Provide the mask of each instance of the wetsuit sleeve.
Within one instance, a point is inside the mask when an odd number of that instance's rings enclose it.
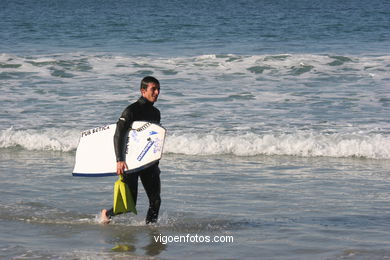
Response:
[[[117,123],[117,125],[114,137],[114,145],[116,157],[117,162],[118,161],[125,161],[126,145],[127,136],[131,126],[134,120],[133,121],[133,116],[130,110],[129,109],[125,109],[122,114]]]
[[[158,124],[162,123],[161,122],[161,115],[159,110],[156,111],[158,111],[157,116],[158,117],[157,120]]]

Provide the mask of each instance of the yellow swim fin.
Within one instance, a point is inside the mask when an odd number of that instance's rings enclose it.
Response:
[[[135,214],[137,214],[137,212],[134,201],[131,194],[130,190],[127,185],[127,184],[122,181],[123,177],[121,175],[114,185],[114,191],[113,208],[114,214],[123,213],[131,211]]]

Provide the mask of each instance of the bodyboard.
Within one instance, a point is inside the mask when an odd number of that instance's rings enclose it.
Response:
[[[116,158],[114,146],[114,136],[116,128],[116,124],[108,125],[87,130],[82,132],[76,152],[75,161],[75,165],[73,171],[73,176],[97,177],[108,176],[116,176]],[[126,173],[136,172],[141,170],[161,159],[165,137],[166,130],[162,126],[148,122],[142,121],[134,121],[129,132],[126,144],[126,162],[128,166]]]

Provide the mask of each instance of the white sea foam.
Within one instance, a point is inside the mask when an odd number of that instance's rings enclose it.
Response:
[[[11,126],[11,128],[4,130],[0,131],[0,148],[5,148],[20,147],[27,150],[36,150],[61,151],[66,152],[74,150],[77,146],[79,133],[78,131],[73,131],[67,130],[61,131],[57,129],[50,129],[38,131],[36,130],[14,130]]]
[[[242,134],[226,135],[215,133],[181,134],[175,133],[168,135],[164,149],[164,153],[168,153],[192,155],[196,156],[201,155],[223,155],[228,154],[237,156],[274,155],[284,155],[308,157],[317,157],[321,156],[334,157],[358,157],[376,159],[390,159],[390,138],[380,134],[372,134],[366,135],[357,133],[349,134],[324,134],[312,132],[300,132],[285,134],[269,134],[259,135],[247,132]],[[8,148],[17,147],[28,150],[38,150],[61,151],[66,152],[73,151],[77,148],[79,132],[75,131],[60,131],[52,129],[43,131],[21,130],[16,130],[10,128],[0,132],[0,148]]]
[[[259,136],[251,133],[243,134],[245,135],[229,136],[212,134],[194,135],[175,135],[169,137],[165,148],[165,152],[180,153],[191,155],[204,155],[231,154],[239,156],[270,155],[285,155],[311,157],[323,156],[334,157],[358,157],[378,159],[390,159],[390,138],[384,136],[379,134],[366,136],[357,134],[331,134],[303,133],[284,134],[278,135],[268,134]]]
[[[63,70],[79,77],[93,77],[104,78],[126,74],[136,74],[143,70],[150,70],[158,76],[163,78],[166,73],[174,73],[175,77],[192,78],[202,77],[212,78],[229,75],[245,75],[253,79],[261,75],[265,77],[278,75],[286,77],[297,77],[304,78],[314,74],[318,76],[322,74],[338,74],[342,73],[351,74],[357,74],[377,79],[388,78],[388,70],[386,66],[390,64],[390,56],[385,55],[364,57],[354,56],[346,57],[333,55],[301,54],[257,55],[217,55],[213,54],[190,57],[172,57],[168,58],[154,57],[133,57],[92,54],[71,53],[73,54],[63,54],[28,57],[22,57],[9,54],[0,54],[0,61],[3,65],[2,72],[15,72],[36,73],[42,77],[65,78],[61,75],[59,76],[52,73],[54,69]]]
[[[170,128],[165,152],[199,155],[230,154],[240,156],[263,155],[275,155],[355,157],[390,159],[388,131],[390,127],[387,118],[389,103],[388,90],[390,59],[389,55],[367,56],[337,56],[332,54],[224,55],[213,54],[189,57],[136,57],[94,53],[69,53],[24,57],[11,54],[0,54],[0,63],[3,79],[0,90],[3,94],[0,98],[4,108],[0,118],[0,148],[17,147],[30,150],[75,151],[79,135],[79,130],[61,131],[67,126],[97,124],[117,119],[129,92],[129,85],[138,84],[141,77],[150,73],[164,81],[160,101],[157,105],[162,111],[164,124]],[[195,135],[178,134],[180,130],[190,125],[202,130]],[[228,128],[239,132],[235,134],[222,135]],[[269,134],[252,133],[250,129],[258,129]],[[61,130],[46,129],[47,124]],[[221,129],[214,133],[205,133],[211,129]],[[24,130],[9,128],[11,120],[16,128]],[[329,127],[333,134],[324,134]],[[359,129],[369,129],[364,133],[359,133]],[[26,125],[37,130],[26,130]],[[295,129],[308,130],[302,133]]]

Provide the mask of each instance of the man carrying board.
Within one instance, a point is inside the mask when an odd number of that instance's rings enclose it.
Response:
[[[152,105],[157,101],[160,91],[160,83],[156,78],[149,76],[142,79],[140,88],[141,96],[136,102],[128,106],[123,112],[117,123],[117,127],[114,137],[114,144],[117,163],[117,169],[116,173],[123,176],[123,181],[128,185],[135,204],[137,200],[138,182],[138,178],[139,176],[149,199],[149,208],[146,217],[146,224],[157,222],[159,210],[161,202],[160,193],[160,170],[157,162],[148,167],[147,168],[137,172],[127,174],[125,171],[128,167],[125,161],[126,147],[126,141],[128,133],[134,121],[145,121],[158,124],[160,123],[160,111]],[[114,210],[103,209],[101,212],[101,222],[107,224],[110,222],[111,217],[115,215]]]

